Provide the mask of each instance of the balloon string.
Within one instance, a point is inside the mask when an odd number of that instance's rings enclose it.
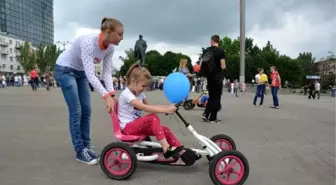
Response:
[[[180,124],[179,125],[179,120],[178,120],[176,115],[174,113],[174,117],[176,121],[178,124],[178,125],[180,132],[181,133],[185,136],[186,136],[188,135],[184,132],[183,131]],[[170,119],[171,121],[172,114],[170,115]]]

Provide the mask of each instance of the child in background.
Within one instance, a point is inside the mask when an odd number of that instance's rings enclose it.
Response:
[[[209,97],[207,94],[205,94],[201,96],[198,101],[197,104],[198,107],[206,107]]]
[[[126,80],[127,85],[124,90],[120,95],[119,100],[118,113],[118,117],[120,122],[120,126],[123,134],[128,135],[138,135],[155,136],[162,146],[165,158],[169,158],[173,156],[177,156],[184,148],[180,142],[167,126],[162,126],[160,122],[160,118],[154,113],[173,113],[176,111],[176,107],[173,105],[151,105],[146,98],[145,94],[143,92],[148,85],[151,81],[151,76],[150,72],[146,69],[140,66],[141,65],[137,63],[132,65],[129,69],[127,73]],[[145,116],[141,116],[142,111],[152,113]]]

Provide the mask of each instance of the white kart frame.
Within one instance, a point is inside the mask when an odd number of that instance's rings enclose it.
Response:
[[[199,142],[199,143],[203,149],[199,149],[189,148],[191,149],[197,153],[197,154],[205,156],[207,155],[211,157],[212,157],[222,151],[218,145],[208,138],[204,136],[197,133],[194,128],[190,125],[188,125],[187,128]],[[146,141],[140,141],[142,142],[131,143],[134,144],[130,147],[144,147],[149,146],[158,148],[162,148],[160,144],[158,142]],[[137,155],[137,159],[140,161],[154,161],[158,159],[159,157],[159,155],[158,154],[154,154],[150,156],[144,156],[143,154],[139,153],[135,155]],[[127,158],[126,155],[125,158]]]

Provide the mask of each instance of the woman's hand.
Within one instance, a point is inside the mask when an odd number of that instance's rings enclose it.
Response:
[[[106,107],[108,112],[111,113],[109,112],[114,111],[115,103],[116,99],[111,97],[112,96],[108,96],[105,100],[105,105]]]

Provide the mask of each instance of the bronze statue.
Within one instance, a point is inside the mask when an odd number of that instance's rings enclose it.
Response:
[[[134,49],[134,53],[136,58],[140,63],[141,66],[144,66],[145,64],[145,57],[146,53],[147,45],[145,40],[143,40],[143,36],[141,35],[139,35],[139,40],[136,41]]]

